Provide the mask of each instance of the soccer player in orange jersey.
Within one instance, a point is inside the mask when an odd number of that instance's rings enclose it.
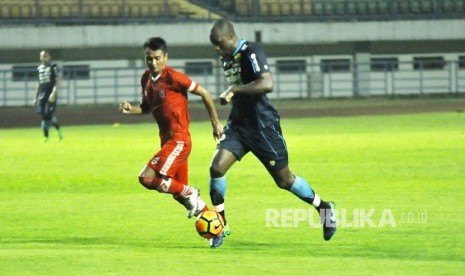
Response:
[[[187,209],[188,218],[195,216],[207,208],[205,202],[201,199],[197,188],[188,186],[188,159],[191,149],[191,139],[189,131],[188,92],[200,96],[210,116],[214,137],[219,139],[223,131],[223,127],[219,121],[215,107],[209,92],[192,80],[186,75],[166,65],[168,57],[166,42],[160,37],[148,38],[144,45],[145,61],[148,68],[141,77],[142,101],[141,105],[132,105],[126,101],[121,102],[119,109],[124,114],[140,114],[151,113],[158,124],[161,143],[161,148],[148,162],[139,175],[139,182],[148,189],[170,194]]]

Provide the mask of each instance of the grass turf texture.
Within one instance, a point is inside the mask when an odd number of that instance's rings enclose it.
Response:
[[[1,183],[0,188],[0,275],[23,274],[39,275],[62,274],[92,274],[203,275],[211,273],[226,275],[277,274],[281,275],[336,274],[345,275],[376,274],[461,274],[465,266],[463,203],[465,171],[465,113],[435,113],[429,114],[306,119],[284,119],[282,124],[290,153],[291,170],[306,178],[323,198],[336,201],[338,209],[348,211],[347,222],[354,221],[352,210],[357,209],[376,209],[370,219],[378,226],[383,209],[390,209],[397,226],[373,227],[340,227],[331,242],[323,241],[321,227],[313,228],[301,221],[297,227],[266,227],[266,209],[307,209],[306,205],[287,192],[278,189],[259,162],[250,154],[232,168],[228,175],[227,214],[233,233],[218,250],[211,250],[195,230],[194,221],[185,219],[185,210],[168,196],[145,190],[137,182],[137,174],[153,152],[158,149],[156,126],[152,124],[133,125],[64,127],[65,141],[57,143],[53,130],[49,144],[40,144],[40,128],[0,130],[1,155],[0,160]],[[193,123],[191,127],[194,145],[190,160],[190,183],[202,189],[203,198],[208,201],[208,166],[215,146],[208,123]]]

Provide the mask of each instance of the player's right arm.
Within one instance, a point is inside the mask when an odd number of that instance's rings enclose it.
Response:
[[[121,113],[126,114],[131,114],[138,115],[143,114],[142,108],[138,105],[132,105],[127,101],[122,101],[120,104],[119,109]]]
[[[149,106],[144,95],[145,88],[150,80],[150,73],[149,71],[145,71],[141,78],[141,91],[142,103],[139,105],[132,105],[127,101],[125,100],[120,103],[119,108],[120,112],[124,114],[129,114],[138,115],[143,114],[149,112]]]
[[[34,107],[36,104],[37,106],[39,93],[40,84],[37,84],[36,92],[33,102]]]

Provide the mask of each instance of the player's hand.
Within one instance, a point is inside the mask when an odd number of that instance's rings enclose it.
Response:
[[[220,101],[221,105],[225,105],[230,102],[234,94],[232,91],[233,86],[231,86],[220,95]]]
[[[218,139],[218,141],[221,137],[223,133],[223,126],[222,124],[218,122],[219,123],[214,123],[212,124],[213,130],[213,135],[215,140]]]
[[[56,97],[55,94],[51,94],[48,99],[48,102],[53,103],[56,101]]]
[[[130,113],[132,109],[132,105],[128,102],[126,101],[122,101],[119,106],[119,111],[123,113]]]

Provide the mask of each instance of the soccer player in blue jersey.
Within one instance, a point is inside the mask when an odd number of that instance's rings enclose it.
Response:
[[[288,164],[288,154],[284,138],[281,131],[279,114],[268,101],[267,94],[273,92],[273,82],[264,51],[259,45],[237,37],[232,22],[222,19],[215,22],[211,30],[210,41],[220,56],[227,82],[229,86],[220,96],[221,104],[231,103],[232,107],[223,136],[214,155],[210,168],[210,197],[216,211],[222,215],[227,225],[222,235],[210,241],[210,246],[214,248],[221,245],[225,236],[229,235],[229,227],[225,217],[224,207],[226,187],[226,180],[225,175],[234,163],[239,160],[250,151],[260,160],[279,187],[289,191],[305,202],[314,206],[319,213],[323,226],[323,238],[329,241],[336,231],[336,221],[333,203],[324,201],[315,193],[306,180],[290,171]]]
[[[58,137],[60,141],[63,139],[62,133],[55,113],[57,105],[57,99],[58,91],[57,93],[59,73],[57,65],[51,62],[51,54],[46,50],[40,51],[40,57],[41,65],[37,68],[39,81],[35,98],[33,103],[36,107],[36,112],[41,115],[42,120],[41,123],[41,127],[43,132],[44,138],[43,142],[47,142],[49,138],[49,129],[52,124],[55,127],[58,133]]]

